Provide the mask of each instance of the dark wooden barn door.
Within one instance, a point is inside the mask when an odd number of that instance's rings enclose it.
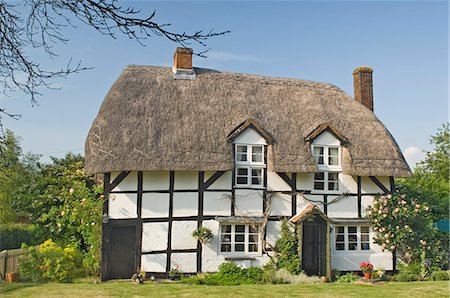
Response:
[[[302,262],[302,266],[305,271],[307,275],[320,275],[321,271],[321,253],[322,249],[321,236],[321,225],[317,223],[306,223],[306,221],[303,225],[303,235]]]
[[[134,274],[136,270],[135,265],[135,226],[126,226],[124,227],[112,227],[111,232],[110,254],[109,263],[109,279],[115,279],[130,278]]]

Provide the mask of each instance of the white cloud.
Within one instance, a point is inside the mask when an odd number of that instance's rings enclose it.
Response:
[[[415,146],[408,146],[403,152],[403,154],[406,160],[410,166],[411,168],[415,168],[417,162],[422,161],[425,156],[425,154],[423,150]]]

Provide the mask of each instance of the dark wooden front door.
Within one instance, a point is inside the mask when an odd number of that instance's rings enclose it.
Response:
[[[322,229],[320,223],[311,223],[303,222],[302,260],[302,266],[305,271],[307,275],[322,275],[322,245],[321,241],[322,237],[321,233]]]
[[[112,227],[111,232],[110,254],[109,263],[109,279],[117,279],[130,278],[134,274],[136,270],[135,265],[135,237],[136,231],[134,226],[127,226],[123,227]]]

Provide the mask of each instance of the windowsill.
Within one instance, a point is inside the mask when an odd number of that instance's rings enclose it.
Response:
[[[224,256],[226,260],[227,259],[235,259],[233,260],[240,259],[249,259],[258,257],[262,256],[262,252],[246,253],[238,252],[240,253],[232,252],[219,252],[219,255]]]
[[[337,190],[339,191],[329,190],[311,190],[311,194],[326,194],[339,195],[343,195],[346,193],[341,191]]]
[[[263,185],[234,185],[234,188],[237,189],[241,188],[244,189],[248,189],[263,190],[265,189]]]
[[[256,260],[256,257],[248,257],[242,256],[244,257],[225,257],[225,261],[239,261],[252,260]]]

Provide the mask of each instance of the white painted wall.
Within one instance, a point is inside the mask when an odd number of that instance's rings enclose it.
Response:
[[[120,219],[133,218],[137,218],[137,194],[119,194],[115,193],[109,195],[108,213],[110,219]]]
[[[171,269],[178,268],[181,272],[188,273],[195,273],[196,271],[197,266],[196,264],[197,260],[196,253],[172,253],[171,256]]]
[[[208,189],[230,189],[231,191],[232,185],[232,171],[227,171],[211,185]],[[204,181],[205,182],[212,176],[216,173],[214,172],[205,172]]]
[[[192,192],[186,193],[183,192],[179,193],[173,193],[173,217],[190,216],[194,216],[198,215],[198,192]]]
[[[148,254],[146,255],[142,255],[141,258],[141,270],[148,272],[153,272],[162,273],[166,272],[166,265],[167,255],[165,254]]]
[[[276,240],[280,237],[281,227],[281,221],[269,221],[268,223],[267,221],[266,232],[266,239],[267,243],[273,246],[275,245]]]
[[[331,133],[327,131],[325,131],[323,132],[313,140],[313,144],[316,145],[327,145],[340,146],[340,141]]]
[[[328,204],[328,217],[345,218],[358,218],[358,201],[356,196],[343,197],[337,201],[338,196],[328,196],[328,201],[329,203],[335,200],[335,203]]]
[[[137,172],[131,172],[111,191],[136,191],[137,189]],[[113,172],[110,177],[112,183],[112,181],[121,173],[119,172]]]
[[[190,171],[176,171],[174,174],[174,189],[177,190],[194,189],[198,189],[198,172]]]
[[[383,191],[368,177],[362,177],[362,192],[365,193],[382,193]],[[377,178],[389,191],[390,187],[390,182],[389,177],[383,176],[378,176]]]
[[[234,139],[233,143],[249,144],[262,145],[266,145],[267,143],[265,139],[258,133],[253,129],[251,128],[247,128],[242,132]]]
[[[172,249],[193,249],[197,247],[197,240],[192,237],[192,233],[197,229],[197,221],[172,221]]]
[[[144,172],[143,175],[143,189],[144,191],[153,190],[169,190],[169,172],[165,171],[163,172]]]
[[[209,192],[205,191],[204,194],[204,215],[214,215],[231,216],[231,193],[213,192]]]
[[[168,246],[168,222],[158,223],[143,223],[142,232],[142,252],[148,252],[153,251],[166,250]]]
[[[277,194],[272,196],[271,197],[269,202],[271,203],[270,214],[272,216],[290,216],[292,215],[291,202],[291,195],[281,194]]]
[[[169,193],[143,193],[142,196],[142,218],[168,217],[169,207]]]
[[[242,189],[235,189],[235,211],[236,215],[244,214],[250,216],[261,216],[263,212],[263,192],[254,190]]]

